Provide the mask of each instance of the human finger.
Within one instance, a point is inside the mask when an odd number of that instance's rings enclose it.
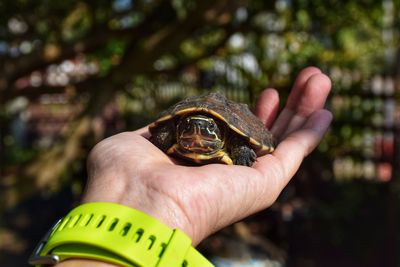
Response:
[[[307,118],[307,120],[300,130],[294,132],[281,141],[272,154],[263,156],[258,159],[254,167],[263,173],[266,179],[270,179],[270,186],[278,186],[274,189],[278,194],[293,176],[298,169],[305,156],[307,156],[318,144],[327,130],[332,120],[332,115],[330,111],[322,109],[315,112]]]
[[[279,97],[278,93],[275,89],[271,88],[268,88],[263,91],[260,95],[257,101],[255,109],[255,113],[260,119],[264,124],[267,128],[270,128],[272,124],[276,117],[279,107]]]
[[[288,97],[286,105],[286,108],[292,109],[296,109],[298,102],[300,99],[305,89],[305,86],[310,78],[316,74],[318,74],[322,73],[320,69],[316,67],[310,66],[312,67],[307,67],[302,70],[298,75],[294,83],[291,91]]]
[[[320,73],[314,75],[310,77],[304,87],[305,87],[302,94],[298,99],[297,105],[295,108],[291,118],[284,131],[281,135],[281,139],[288,135],[292,132],[298,129],[305,123],[307,119],[311,114],[317,110],[322,109],[325,105],[326,100],[329,94],[331,87],[331,82],[328,76],[324,74]]]
[[[279,115],[272,127],[271,131],[274,135],[278,137],[282,135],[295,112],[294,111],[295,106],[303,91],[305,85],[310,77],[315,74],[322,73],[319,69],[315,67],[307,67],[300,72],[297,77],[295,81],[285,107]]]

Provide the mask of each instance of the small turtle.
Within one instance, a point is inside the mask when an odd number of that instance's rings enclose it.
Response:
[[[220,163],[250,166],[254,163],[256,157],[270,153],[274,150],[274,144],[272,135],[259,119],[250,111],[247,105],[233,102],[227,99],[222,95],[218,93],[212,93],[202,96],[190,97],[179,102],[162,113],[159,119],[149,125],[149,130],[151,134],[150,141],[163,151],[169,155],[193,162],[197,164]]]

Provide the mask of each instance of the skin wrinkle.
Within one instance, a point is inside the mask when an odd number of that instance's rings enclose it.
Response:
[[[218,182],[222,177],[216,177],[214,173],[220,173],[218,172],[210,172],[206,166],[203,166],[198,169],[193,169],[194,175],[201,176],[202,181],[200,183],[200,190],[198,190],[197,184],[192,187],[196,189],[193,194],[191,199],[190,196],[187,200],[190,204],[189,206],[196,207],[191,211],[202,210],[202,213],[196,212],[196,216],[200,216],[199,217],[200,222],[207,222],[207,218],[212,218],[212,222],[208,222],[211,226],[209,231],[203,230],[204,234],[210,234],[220,227],[221,221],[226,221],[226,218],[221,217],[221,213],[219,209],[224,202],[219,198],[213,200],[209,198],[209,193],[208,195],[209,188],[213,188],[214,192],[216,190],[216,195],[223,196],[223,191],[227,189],[228,181],[224,181],[224,185]],[[216,167],[220,165],[217,164],[211,164]],[[197,180],[192,182],[197,183]],[[190,194],[193,193],[191,189]],[[219,203],[215,204],[217,200]]]
[[[194,187],[198,190],[191,190],[190,193],[185,195],[184,201],[190,204],[188,208],[190,207],[190,213],[194,215],[192,216],[197,219],[192,221],[197,225],[201,224],[200,230],[201,234],[206,235],[210,234],[209,231],[213,231],[216,227],[218,221],[217,217],[218,218],[220,213],[218,209],[214,209],[219,205],[216,206],[214,201],[208,197],[207,192],[203,192],[207,190],[208,186],[213,186],[212,180],[207,179],[207,183],[205,183],[199,187]],[[210,226],[210,230],[207,229],[206,225]],[[209,220],[210,217],[213,220]],[[199,238],[199,236],[196,237]]]
[[[269,189],[267,190],[274,192],[280,192],[281,188],[283,188],[286,183],[284,183],[284,180],[279,178],[280,177],[286,177],[287,173],[287,171],[279,164],[272,164],[272,160],[273,161],[277,161],[277,158],[271,155],[265,155],[266,159],[265,160],[270,162],[271,164],[268,164],[269,184],[268,188],[264,186],[263,185],[263,190],[260,196],[263,200],[260,204],[262,206],[266,205],[268,206],[272,205],[279,195],[274,196],[270,194],[267,194],[265,190]],[[265,195],[267,195],[267,199],[265,199]],[[272,197],[272,199],[268,198]],[[271,166],[276,166],[274,167]]]
[[[179,175],[179,171],[175,176],[176,178],[172,181],[166,179],[162,171],[158,174],[151,174],[152,180],[146,181],[147,188],[157,195],[163,195],[170,199],[172,203],[175,203],[175,206],[180,210],[184,217],[186,222],[182,224],[182,222],[175,221],[173,226],[178,227],[186,231],[190,235],[195,234],[193,228],[198,222],[198,220],[195,216],[195,219],[191,220],[192,216],[189,215],[189,211],[185,207],[182,200],[185,200],[188,190],[180,191],[179,181],[183,178],[185,179],[188,178],[187,176],[183,177]],[[166,187],[162,186],[158,186],[158,183],[167,183]],[[172,217],[179,218],[176,216],[176,212],[171,212],[174,216]],[[161,190],[158,188],[165,188],[169,190]],[[160,166],[159,170],[162,170],[163,166]],[[184,225],[190,225],[189,229]],[[154,184],[153,180],[159,182]],[[150,199],[153,196],[149,195]],[[200,213],[195,212],[195,215]]]
[[[257,182],[261,177],[263,175],[259,174],[256,174],[248,178],[249,182],[247,183],[245,183],[245,191],[244,193],[247,197],[248,196],[254,195],[255,191],[250,189],[260,184],[261,183]],[[260,197],[256,197],[251,201],[247,202],[246,205],[242,206],[242,210],[241,214],[245,214],[244,218],[245,217],[247,216],[250,210],[253,210],[259,200]],[[237,214],[235,217],[238,216]],[[252,198],[247,198],[250,199]]]
[[[197,224],[200,222],[203,226],[200,230],[201,235],[207,236],[215,231],[219,228],[218,222],[220,221],[221,213],[218,205],[213,200],[209,198],[204,194],[196,194],[196,197],[191,200],[190,197],[188,200],[194,208],[192,212],[194,211],[196,216],[199,218],[193,222]],[[209,220],[210,217],[213,220]],[[198,235],[197,238],[201,238]],[[210,227],[203,227],[206,226]]]
[[[212,180],[218,183],[213,188],[217,187],[221,193],[217,194],[221,196],[227,195],[228,199],[222,200],[218,198],[220,205],[216,205],[221,209],[225,209],[230,207],[223,206],[223,202],[229,205],[229,203],[234,203],[238,193],[244,196],[243,198],[246,199],[250,190],[244,188],[248,187],[250,183],[251,178],[253,175],[240,176],[236,175],[242,173],[236,169],[242,169],[248,167],[238,166],[230,166],[236,168],[229,168],[229,172],[226,170],[221,170],[221,173],[224,173],[224,177],[219,177]],[[219,218],[217,223],[219,226],[227,224],[234,222],[238,216],[249,209],[250,203],[248,202],[241,202],[240,205],[235,208],[233,212],[229,214],[229,217],[215,217]],[[234,192],[238,192],[235,194],[223,194],[223,191]],[[220,179],[225,179],[223,184],[217,182]],[[245,181],[247,182],[238,183],[237,180]],[[254,170],[253,174],[257,174],[256,170]],[[223,167],[223,165],[220,166]]]
[[[221,192],[220,196],[223,196],[223,191],[234,192],[238,192],[241,194],[245,193],[243,191],[242,184],[236,183],[235,182],[235,176],[229,173],[229,174],[225,172],[227,177],[226,182],[225,180],[223,184],[220,184],[220,190]],[[228,203],[232,203],[234,197],[236,197],[232,194],[228,194],[227,196],[229,199],[224,202],[228,205],[230,204]],[[235,209],[234,213],[229,216],[235,217],[238,212],[239,209],[242,208],[244,203],[242,202],[240,206]],[[224,221],[230,221],[233,219],[229,218],[224,218],[220,216],[220,217],[224,219]],[[241,176],[236,178],[241,180],[244,178]],[[227,207],[222,207],[223,210]],[[221,199],[218,200],[221,202]],[[237,187],[240,186],[240,188]]]
[[[162,221],[165,221],[170,227],[175,228],[180,228],[190,236],[194,234],[194,231],[191,227],[187,230],[187,226],[194,226],[193,222],[188,218],[190,218],[181,204],[181,202],[176,200],[169,194],[159,190],[157,186],[153,186],[153,182],[146,187],[149,189],[146,193],[148,197],[151,201],[150,202],[155,209],[149,207],[149,211],[160,210],[157,214],[164,214],[166,213],[170,216],[162,216]],[[167,209],[165,208],[167,203],[166,203],[164,198],[161,198],[161,204],[158,198],[161,194],[161,196],[166,196],[169,201],[168,202]],[[178,209],[181,215],[179,217],[177,214]],[[160,203],[160,205],[154,205],[154,203]],[[162,207],[162,210],[159,208]],[[157,198],[156,200],[155,195]]]
[[[210,187],[216,190],[216,195],[220,196],[224,194],[223,193],[224,188],[221,188],[221,183],[217,183],[220,177],[216,177],[214,173],[209,171],[206,165],[197,169],[196,167],[193,171],[197,173],[197,176],[201,176],[203,180],[199,183],[201,189],[193,192],[191,189],[191,193],[196,196],[194,198],[186,200],[196,207],[194,210],[204,210],[203,214],[196,212],[197,216],[201,217],[200,221],[207,223],[207,218],[213,218],[210,226],[212,233],[222,219],[220,210],[219,209],[220,205],[216,205],[215,201],[221,202],[220,199],[214,200],[214,201],[208,197],[207,190],[208,192]],[[203,228],[203,231],[204,234],[211,234]]]
[[[105,154],[103,153],[97,153],[96,151],[102,150],[104,146],[104,143],[99,143],[99,144],[95,146],[95,147],[89,155],[88,164],[88,172],[89,182],[91,186],[87,188],[90,188],[94,186],[94,191],[96,191],[96,188],[100,188],[101,192],[105,191],[104,189],[107,187],[104,182],[99,184],[95,182],[94,177],[97,177],[97,175],[103,168],[108,166],[108,164],[101,169],[100,170],[99,163],[100,162],[108,162],[103,159]],[[111,173],[111,178],[107,178],[105,181],[109,181],[114,182],[113,187],[114,188],[116,183],[122,180],[118,180],[114,181],[115,179],[112,177],[116,174],[115,173],[112,168],[110,172],[109,170],[107,173]],[[105,146],[106,149],[105,153],[109,152],[113,152],[112,151],[108,151],[113,147],[108,148]],[[117,190],[117,193],[122,191],[121,190]],[[120,188],[122,187],[118,187],[116,188]]]
[[[255,192],[251,189],[254,188],[260,185],[260,180],[264,180],[263,177],[263,176],[259,171],[255,171],[253,175],[249,176],[247,180],[250,182],[246,183],[245,184],[245,195],[248,196],[253,195]],[[252,201],[251,201],[246,205],[248,206],[246,209],[247,211],[252,209],[251,208],[255,203],[259,199],[257,198]],[[246,199],[250,199],[252,198],[248,198]]]
[[[178,188],[174,188],[174,190],[177,193],[170,196],[177,202],[178,206],[182,211],[186,217],[185,217],[188,224],[191,232],[195,239],[193,240],[199,240],[201,234],[205,234],[204,228],[200,228],[196,234],[195,227],[198,225],[204,225],[205,220],[200,216],[208,212],[205,209],[203,214],[200,207],[196,204],[202,203],[202,201],[198,199],[198,194],[193,198],[192,192],[187,190],[179,192]],[[191,199],[198,201],[194,201],[195,206],[192,204],[185,208],[185,202],[190,202]],[[179,197],[176,198],[172,197],[175,195]],[[192,195],[190,198],[188,194]],[[190,207],[190,210],[187,208]]]

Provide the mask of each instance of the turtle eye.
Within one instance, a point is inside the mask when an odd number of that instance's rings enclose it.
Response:
[[[212,122],[208,122],[208,128],[210,131],[214,131],[216,128],[216,124]]]

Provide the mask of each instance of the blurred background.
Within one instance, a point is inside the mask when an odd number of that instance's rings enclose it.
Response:
[[[200,246],[201,251],[218,266],[400,266],[399,226],[400,198],[400,100],[400,0],[253,0],[175,0],[51,1],[1,0],[0,8],[0,266],[11,267],[27,266],[26,259],[39,239],[56,219],[64,214],[79,201],[86,178],[85,161],[89,151],[100,140],[116,133],[141,127],[155,119],[160,111],[184,97],[218,90],[234,100],[254,104],[258,94],[268,85],[277,88],[284,104],[296,74],[304,67],[315,64],[333,79],[333,90],[327,106],[334,113],[334,121],[328,134],[315,152],[307,158],[294,178],[271,208],[223,230],[204,241]]]

